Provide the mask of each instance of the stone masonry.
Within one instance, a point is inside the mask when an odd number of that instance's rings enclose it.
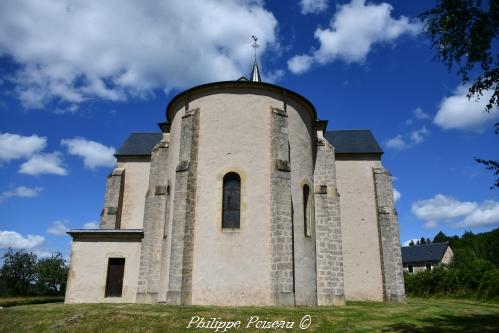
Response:
[[[104,207],[101,214],[100,221],[100,229],[120,229],[121,211],[125,177],[125,170],[122,168],[115,168],[107,178],[107,180]]]
[[[182,305],[191,304],[192,294],[192,280],[193,258],[195,213],[197,161],[198,151],[199,119],[199,109],[187,110],[182,118],[180,150],[180,162],[176,169],[175,189],[173,207],[173,216],[168,290],[166,300],[167,304]]]
[[[391,174],[383,168],[375,168],[373,169],[378,215],[378,225],[380,245],[380,252],[382,269],[384,297],[385,301],[394,302],[405,302],[405,293],[400,244],[397,216],[394,206],[392,183]]]
[[[153,303],[158,301],[158,296],[161,264],[162,258],[161,244],[163,239],[163,232],[166,222],[165,218],[166,200],[165,198],[167,185],[167,166],[169,147],[169,143],[164,139],[152,149],[149,180],[149,186],[146,194],[144,210],[144,221],[143,226],[144,236],[141,246],[141,254],[138,285],[137,301],[143,303]]]
[[[271,276],[275,305],[288,306],[294,306],[294,292],[293,288],[294,280],[293,264],[292,215],[291,184],[290,162],[289,157],[288,124],[288,116],[285,110],[271,108],[271,126],[270,130],[271,140],[271,160],[274,164],[271,167],[271,230],[272,264]]]
[[[342,248],[341,222],[339,197],[336,186],[335,157],[335,152],[331,144],[324,139],[319,139],[317,145],[317,151],[314,175],[315,226],[316,256],[317,292],[317,304],[321,306],[324,305],[345,305],[344,288],[343,255]]]

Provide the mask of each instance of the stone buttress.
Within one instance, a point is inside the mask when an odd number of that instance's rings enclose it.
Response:
[[[271,194],[271,234],[272,262],[271,279],[275,305],[280,305],[285,306],[294,305],[294,292],[293,288],[294,280],[293,264],[292,213],[291,186],[290,159],[288,133],[288,116],[286,111],[278,108],[271,108],[271,124],[270,128],[271,142],[271,182],[270,186]]]
[[[199,128],[199,109],[186,110],[182,117],[181,124],[180,156],[179,163],[176,169],[171,242],[170,260],[168,289],[166,299],[167,304],[182,305],[191,304],[192,296],[192,280],[193,258],[196,189],[197,183],[196,179],[197,171],[198,144]]]
[[[378,219],[378,225],[382,271],[384,299],[390,302],[405,302],[405,292],[400,243],[397,214],[394,208],[392,181],[391,175],[385,168],[375,168],[373,169]]]
[[[163,231],[165,227],[166,217],[167,171],[167,166],[169,147],[169,143],[165,137],[153,148],[151,155],[149,184],[145,199],[143,227],[144,237],[142,240],[138,283],[137,302],[142,303],[154,303],[158,301],[158,297],[161,265],[163,252],[162,251]]]
[[[335,153],[334,149],[330,143],[323,138],[319,138],[317,142],[317,152],[314,173],[315,228],[316,254],[317,298],[317,305],[321,306],[326,305],[345,305],[342,241],[341,227],[340,200],[336,186]]]
[[[105,194],[104,207],[101,213],[100,222],[100,229],[120,229],[121,220],[121,211],[124,187],[125,170],[122,168],[115,168],[107,178],[106,190]]]

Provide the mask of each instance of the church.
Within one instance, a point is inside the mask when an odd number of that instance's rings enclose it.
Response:
[[[208,83],[191,88],[175,96],[166,107],[166,120],[160,124],[158,133],[131,133],[116,153],[117,165],[108,177],[99,229],[74,229],[68,232],[73,237],[65,303],[162,303],[176,305],[275,306],[339,306],[350,300],[405,302],[405,295],[397,214],[394,205],[391,173],[383,167],[381,159],[383,152],[370,130],[327,130],[327,121],[318,119],[314,105],[298,93],[276,85],[262,82],[256,58],[250,79]]]

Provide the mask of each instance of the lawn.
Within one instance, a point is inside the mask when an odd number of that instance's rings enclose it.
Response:
[[[18,306],[0,309],[0,332],[151,332],[215,332],[215,329],[186,327],[194,316],[205,317],[205,322],[214,317],[220,322],[232,322],[241,321],[240,329],[231,329],[226,332],[407,332],[451,332],[455,333],[468,332],[499,332],[499,304],[460,300],[438,299],[409,299],[406,305],[363,302],[350,302],[344,307],[279,308],[259,307],[235,307],[191,306],[181,307],[161,305],[119,304],[98,304],[66,305],[58,303]],[[247,324],[253,321],[257,315],[262,326],[264,321],[275,321],[294,322],[293,329],[268,329],[256,328],[257,323],[252,323],[248,329]],[[305,315],[310,315],[311,325],[305,331],[299,328],[300,322]]]

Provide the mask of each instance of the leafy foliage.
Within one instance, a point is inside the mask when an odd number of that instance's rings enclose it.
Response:
[[[66,284],[68,269],[66,262],[60,253],[54,253],[51,257],[47,258],[38,259],[35,253],[22,250],[14,252],[10,247],[7,252],[3,255],[3,265],[0,269],[0,296],[26,296],[30,295],[49,296],[53,296],[64,295]]]
[[[459,67],[457,73],[462,79],[463,84],[471,83],[468,93],[468,98],[482,96],[484,91],[493,90],[492,95],[486,106],[487,112],[499,105],[499,58],[494,48],[499,28],[499,0],[484,1],[478,0],[440,0],[435,8],[425,12],[420,15],[424,22],[427,34],[437,52],[437,59],[446,64],[450,71],[455,66]]]

